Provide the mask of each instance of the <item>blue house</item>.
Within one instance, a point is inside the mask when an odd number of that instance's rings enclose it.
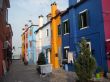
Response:
[[[32,25],[30,26],[28,32],[29,30],[28,34],[29,32],[28,37],[28,63],[31,64],[36,64],[37,59],[36,52],[36,36],[34,32],[37,30],[37,25]]]
[[[78,53],[77,44],[81,39],[81,37],[85,37],[88,42],[87,43],[88,46],[93,55],[96,59],[97,65],[101,67],[106,73],[107,69],[107,65],[106,52],[105,43],[104,26],[103,22],[102,5],[102,1],[100,0],[69,0],[69,7],[62,15],[61,13],[62,27],[62,44],[63,58],[64,62],[66,60],[68,64],[68,60],[70,52],[73,54],[73,59],[75,59],[76,58]]]

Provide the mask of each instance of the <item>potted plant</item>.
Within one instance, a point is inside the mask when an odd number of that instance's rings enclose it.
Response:
[[[42,51],[39,55],[37,63],[38,64],[38,68],[37,69],[40,74],[44,74],[52,72],[52,68],[51,64],[47,64],[46,61],[45,55]]]
[[[75,62],[75,69],[77,76],[78,74],[79,82],[93,82],[89,79],[92,79],[93,73],[95,72],[96,68],[96,61],[94,57],[93,57],[91,52],[90,51],[90,50],[87,46],[87,40],[86,42],[85,38],[82,38],[80,43],[79,44],[80,51],[78,55],[78,57]]]
[[[46,64],[45,56],[44,53],[41,52],[39,55],[37,63],[38,67],[37,68],[38,73],[42,74],[41,73],[41,69],[40,65],[42,65]]]
[[[101,78],[100,74],[101,70],[101,67],[99,66],[97,66],[96,71],[96,78],[99,79]]]
[[[96,70],[96,78],[99,79],[104,77],[104,71],[99,65]]]

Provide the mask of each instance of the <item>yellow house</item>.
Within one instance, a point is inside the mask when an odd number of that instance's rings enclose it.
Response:
[[[25,38],[24,33],[20,36],[22,37],[22,58],[24,61],[25,51],[24,42]]]
[[[61,40],[61,36],[58,36],[58,28],[60,24],[60,19],[61,21],[59,12],[57,8],[57,4],[54,2],[55,3],[51,4],[51,17],[52,15],[51,24],[51,63],[53,66],[53,68],[59,68],[60,67],[59,60],[59,48],[61,48],[62,41]]]

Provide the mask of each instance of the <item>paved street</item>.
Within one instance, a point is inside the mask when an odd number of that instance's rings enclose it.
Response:
[[[41,78],[37,72],[36,71],[36,66],[34,65],[30,65],[26,66],[21,62],[23,61],[16,60],[14,61],[13,62],[13,63],[11,67],[11,69],[2,80],[3,81],[0,81],[1,82],[46,82],[42,80],[44,79],[41,79]]]
[[[11,64],[11,69],[10,70],[6,75],[6,76],[1,79],[0,82],[74,82],[75,78],[74,80],[73,75],[75,77],[74,73],[65,72],[64,70],[52,70],[54,71],[50,74],[44,77],[39,75],[36,70],[36,66],[34,65],[29,65],[25,66],[22,62],[21,60],[14,60],[12,66]]]
[[[36,68],[36,66],[34,65],[29,65],[25,66],[21,60],[14,60],[12,66],[11,64],[11,68],[10,70],[0,81],[1,82],[75,82],[75,81],[77,77],[75,73],[73,72],[68,72],[60,69],[58,70],[53,70],[53,71],[52,73],[47,75],[44,77],[45,76],[41,76],[37,73]],[[109,80],[105,79],[104,79],[100,82],[110,82]]]

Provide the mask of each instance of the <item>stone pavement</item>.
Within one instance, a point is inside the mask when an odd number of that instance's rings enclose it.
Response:
[[[75,81],[77,78],[76,74],[73,72],[67,72],[61,69],[57,70],[53,70],[53,71],[52,73],[45,76],[41,76],[37,73],[36,69],[36,65],[29,65],[25,66],[21,60],[14,60],[10,70],[0,81],[1,82],[75,82]],[[110,82],[110,80],[104,79],[106,80],[101,81],[104,82]]]
[[[40,77],[36,70],[36,66],[34,65],[29,65],[25,66],[21,60],[14,60],[12,65],[11,66],[10,70],[0,81],[1,82],[46,82],[41,78]]]

